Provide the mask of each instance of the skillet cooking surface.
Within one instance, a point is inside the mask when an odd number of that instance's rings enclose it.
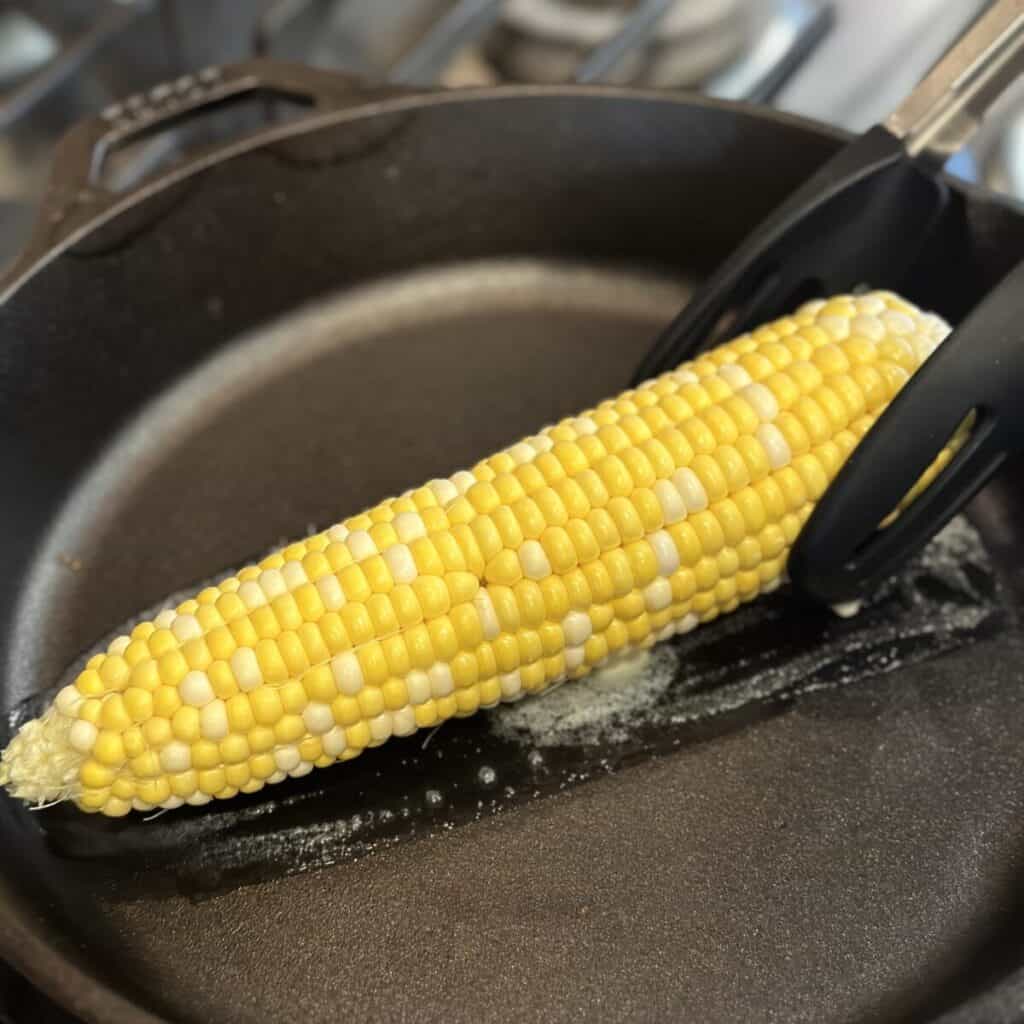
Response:
[[[233,808],[113,824],[65,810],[45,815],[50,838],[70,874],[93,888],[107,928],[102,961],[115,963],[170,1016],[200,1020],[331,1019],[338,1008],[376,1020],[405,1013],[501,1020],[509,1006],[557,1020],[583,1015],[749,1017],[771,1012],[781,1019],[849,1019],[929,1003],[987,948],[994,909],[1004,910],[1020,852],[1022,783],[1013,769],[1024,710],[1014,669],[1017,638],[1005,633],[1007,593],[993,590],[990,559],[974,551],[976,580],[952,598],[929,578],[915,616],[897,594],[881,613],[911,627],[911,646],[873,612],[840,636],[832,619],[776,597],[694,635],[712,648],[690,689],[713,687],[704,713],[723,710],[722,693],[785,668],[800,653],[771,638],[770,630],[788,629],[808,652],[844,646],[845,678],[795,660],[805,683],[857,684],[809,696],[716,725],[717,739],[657,726],[677,743],[645,757],[643,713],[628,714],[614,735],[534,751],[531,735],[516,761],[479,720],[441,730],[425,754],[419,736],[330,773],[331,787],[309,802],[272,793],[231,826]],[[480,455],[617,387],[644,340],[686,294],[681,286],[647,276],[518,262],[422,274],[323,303],[207,363],[138,419],[79,488],[53,538],[52,578],[65,592],[53,615],[81,619],[95,592],[87,562],[104,565],[104,586],[164,552],[150,526],[169,513],[184,523],[222,507],[239,554],[283,523],[312,523]],[[190,573],[222,556],[212,537],[199,536],[172,555]],[[379,815],[384,791],[398,823],[378,830],[398,842],[373,849],[374,828],[353,829]],[[868,681],[856,678],[938,649],[950,654]],[[961,616],[956,636],[932,635],[928,616]],[[533,368],[554,350],[565,369],[535,382]],[[473,769],[499,764],[497,802]],[[602,768],[624,750],[634,753],[627,772],[606,776]],[[83,560],[70,591],[58,551]],[[359,800],[346,799],[345,775],[364,788]],[[589,372],[574,379],[568,369],[586,359]],[[736,660],[732,680],[714,676]],[[460,365],[459,377],[433,368]]]
[[[1020,912],[1014,884],[1024,864],[1020,635],[1017,628],[1020,500],[1010,474],[981,498],[969,526],[942,558],[912,570],[858,621],[842,624],[781,594],[695,634],[679,657],[702,666],[685,683],[704,712],[696,726],[626,714],[609,729],[538,751],[528,726],[507,716],[501,737],[487,716],[441,729],[425,752],[419,736],[234,807],[112,824],[57,809],[34,817],[4,800],[7,899],[27,898],[58,951],[148,1011],[174,1020],[499,1019],[920,1019],[995,981],[1019,959]],[[4,654],[7,706],[51,684],[101,634],[169,592],[258,553],[307,524],[321,525],[410,483],[453,468],[621,387],[645,344],[685,295],[680,275],[638,271],[637,239],[616,268],[611,245],[577,245],[578,209],[562,223],[553,212],[575,200],[553,186],[545,259],[485,260],[412,274],[394,272],[380,253],[376,284],[330,296],[237,341],[157,399],[125,403],[138,414],[108,445],[82,430],[80,452],[101,456],[73,488],[33,560]],[[257,315],[264,296],[231,266],[211,271],[210,318],[248,293]],[[394,828],[354,829],[347,780],[372,790],[365,806],[377,813],[382,790],[398,801]],[[58,478],[80,442],[40,434],[39,464]],[[618,210],[624,226],[654,226],[655,209],[637,192]],[[766,703],[742,687],[795,664]],[[770,203],[800,168],[770,178],[757,202]],[[601,250],[601,265],[562,259],[590,246]],[[492,242],[496,254],[523,249],[512,218],[508,243]],[[617,175],[593,187],[610,202]],[[94,327],[98,313],[85,302],[76,314]],[[623,118],[631,136],[657,126]],[[473,239],[452,255],[484,256]],[[183,331],[180,345],[200,344],[200,332]],[[169,352],[155,345],[145,355],[158,364]],[[490,189],[473,178],[461,195]],[[153,306],[173,319],[171,299]],[[807,166],[830,148],[820,141]]]

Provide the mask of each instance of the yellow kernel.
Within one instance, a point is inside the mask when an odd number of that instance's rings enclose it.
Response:
[[[370,596],[373,591],[363,570],[362,565],[353,563],[341,569],[337,576],[347,601],[364,603]]]
[[[351,641],[343,623],[341,616],[333,612],[328,612],[321,619],[317,625],[317,629],[327,654],[316,660],[324,660],[327,656],[335,654],[351,646]]]
[[[145,722],[141,727],[144,739],[150,748],[161,748],[174,738],[169,719],[165,717],[155,717]]]
[[[438,724],[439,718],[435,700],[429,700],[424,703],[415,706],[413,710],[417,728],[429,728]]]
[[[340,726],[347,727],[360,721],[363,716],[362,710],[358,700],[354,697],[339,695],[331,702],[331,709],[334,719]]]
[[[543,650],[539,635],[535,630],[526,629],[517,632],[516,639],[519,649],[519,662],[521,666],[529,665],[543,656]]]
[[[558,527],[563,526],[569,518],[569,514],[557,490],[549,486],[541,489],[534,493],[533,499],[543,518],[547,528],[554,526]]]
[[[645,604],[643,596],[639,591],[634,590],[629,594],[614,601],[612,607],[615,617],[627,623],[641,614],[645,611]]]
[[[279,720],[283,713],[283,708],[280,697],[276,688],[269,686],[261,686],[247,694],[249,699],[255,721],[262,725],[271,726]]]
[[[177,685],[189,671],[187,663],[179,650],[175,649],[166,652],[159,657],[158,664],[160,677],[163,683],[173,686]]]
[[[380,641],[389,674],[400,678],[404,677],[413,667],[405,637],[401,634],[397,634]]]
[[[225,626],[219,626],[208,634],[205,639],[212,660],[222,660],[227,661],[237,648],[235,641],[229,629]]]
[[[608,502],[607,511],[611,516],[615,524],[616,530],[622,544],[641,538],[644,534],[644,527],[635,507],[629,500],[623,497],[614,497]]]
[[[120,694],[115,693],[107,696],[103,699],[99,725],[104,728],[121,732],[132,724],[132,719],[125,706]]]
[[[276,741],[273,729],[271,727],[263,725],[256,725],[247,732],[247,740],[252,751],[256,753],[260,753],[272,750],[275,745]]]
[[[640,615],[626,623],[627,632],[631,643],[635,645],[640,643],[650,635],[651,631],[651,623],[649,614],[645,611]]]
[[[453,658],[450,665],[451,674],[456,687],[466,687],[474,685],[478,680],[478,664],[475,656],[466,651],[462,651]]]
[[[545,620],[546,610],[543,593],[539,584],[531,580],[521,580],[513,589],[519,613],[519,618],[522,625],[531,628],[535,627]]]
[[[516,635],[502,634],[492,642],[492,649],[499,672],[510,672],[519,666],[519,645]]]
[[[449,616],[459,642],[464,651],[473,649],[481,643],[483,639],[482,628],[479,615],[475,608],[472,604],[460,604],[452,609]]]
[[[273,727],[274,736],[277,742],[284,744],[297,742],[307,732],[302,718],[296,714],[284,714]]]
[[[388,677],[389,673],[386,659],[380,644],[376,642],[370,642],[359,647],[355,652],[361,669],[366,686],[380,686]]]
[[[682,422],[679,427],[697,455],[711,453],[717,446],[718,442],[713,432],[701,416],[697,415]]]
[[[497,662],[494,651],[490,643],[485,642],[478,646],[475,653],[477,665],[478,677],[482,680],[489,680],[498,673]]]
[[[229,735],[219,742],[219,755],[225,763],[229,765],[242,763],[250,757],[250,746],[245,737],[240,735]]]
[[[716,515],[710,510],[690,515],[687,521],[691,525],[699,540],[700,549],[706,556],[715,554],[724,546],[725,540],[724,533]]]
[[[712,510],[722,530],[725,543],[731,546],[737,546],[747,533],[746,522],[737,504],[732,499],[728,498],[716,504]]]
[[[346,605],[341,609],[340,616],[346,635],[351,646],[358,647],[374,638],[373,624],[365,605],[361,603],[351,603]]]
[[[266,639],[272,639],[280,633],[281,628],[273,609],[269,606],[262,606],[250,612],[249,619],[258,637]]]
[[[366,608],[372,622],[375,636],[380,637],[392,634],[399,629],[399,624],[390,599],[388,595],[378,593],[371,596],[366,603]]]
[[[126,756],[121,736],[116,732],[108,730],[101,730],[97,736],[92,753],[94,759],[104,765],[111,766],[119,766],[125,762]]]
[[[642,587],[653,581],[658,574],[657,559],[649,543],[645,541],[636,541],[625,546],[624,551],[628,559],[635,587]]]
[[[264,752],[252,756],[249,760],[249,769],[253,778],[260,779],[267,779],[277,771],[276,764],[272,755]]]
[[[191,763],[194,768],[202,769],[207,768],[216,768],[220,763],[220,747],[210,739],[199,739],[191,745]]]
[[[549,576],[539,583],[540,588],[547,618],[560,621],[568,614],[571,608],[567,589],[561,577],[557,576]]]
[[[207,672],[214,694],[218,697],[225,700],[238,692],[238,686],[229,663],[222,661],[215,661],[209,665]]]
[[[299,714],[308,704],[309,698],[305,687],[298,680],[289,680],[278,688],[278,693],[283,710],[290,714]]]
[[[371,736],[368,724],[364,721],[359,721],[345,729],[347,747],[351,749],[360,750],[369,746],[371,742]]]
[[[162,685],[153,692],[153,713],[158,717],[169,719],[181,705],[181,700],[176,687]]]
[[[254,647],[259,638],[259,636],[249,618],[245,617],[231,622],[228,627],[234,637],[237,647]]]
[[[358,567],[362,572],[370,591],[374,594],[388,594],[394,585],[394,580],[386,560],[380,554],[374,554],[359,563]],[[369,594],[359,599],[365,602],[369,600]]]
[[[191,706],[182,706],[174,714],[171,721],[172,728],[175,738],[187,743],[192,743],[200,738],[200,729],[199,710]]]
[[[634,581],[629,560],[623,550],[619,548],[605,553],[601,557],[601,561],[607,570],[612,582],[613,595],[617,597],[623,596],[631,591],[634,587]]]
[[[465,555],[453,532],[455,527],[448,531],[443,531],[431,538],[443,565],[442,574],[454,571],[466,571],[467,567]]]
[[[520,670],[520,675],[524,690],[528,693],[535,693],[543,689],[547,681],[543,663],[538,661],[524,666]]]
[[[322,665],[309,669],[302,677],[302,685],[309,699],[317,701],[330,702],[337,694],[337,689],[331,669],[328,665]]]
[[[540,542],[554,572],[560,574],[567,572],[577,566],[577,554],[569,535],[564,528],[557,526],[549,526],[541,535]]]
[[[300,617],[300,625],[317,621],[326,610],[317,587],[312,583],[304,583],[292,594]],[[329,575],[329,571],[320,574],[317,578]]]
[[[95,760],[91,759],[84,762],[79,771],[79,778],[83,786],[96,789],[110,786],[117,777],[116,770]]]
[[[130,686],[141,688],[153,692],[160,684],[159,670],[156,662],[148,658],[134,666],[129,683]]]
[[[702,592],[707,591],[714,587],[720,578],[720,574],[716,558],[708,556],[701,559],[693,569],[694,575],[698,590]]]
[[[514,503],[512,509],[524,538],[529,539],[537,539],[541,534],[548,524],[536,502],[531,498],[527,497]]]
[[[449,594],[451,606],[471,602],[479,590],[479,579],[471,572],[450,572],[445,575],[444,582]]]
[[[375,717],[384,710],[384,700],[380,688],[376,686],[367,686],[360,691],[356,698],[363,718],[368,719]]]
[[[162,803],[171,797],[171,787],[166,778],[143,778],[136,782],[136,791],[139,798],[155,806]]]
[[[410,661],[412,667],[422,669],[429,668],[436,661],[431,636],[426,624],[420,624],[405,631],[403,636]]]
[[[224,771],[220,768],[211,768],[198,773],[198,785],[201,792],[205,794],[213,796],[225,788],[226,782]]]
[[[678,603],[690,600],[698,589],[694,571],[689,568],[680,568],[671,575],[670,580],[673,602]]]

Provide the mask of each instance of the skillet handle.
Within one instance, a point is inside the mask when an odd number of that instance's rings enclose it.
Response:
[[[115,207],[123,206],[231,153],[247,149],[257,138],[262,144],[271,132],[285,137],[299,124],[315,116],[409,90],[390,87],[368,89],[359,79],[338,72],[261,58],[221,67],[213,67],[166,82],[107,107],[100,115],[80,122],[65,135],[55,148],[50,180],[38,214],[35,234],[14,270],[33,264],[70,240],[85,226]],[[204,114],[246,98],[266,100],[262,122],[241,136],[200,145],[191,151],[175,155],[174,162],[121,188],[109,171],[115,153],[143,140],[159,151],[161,139],[171,146],[174,131],[198,126]],[[286,100],[293,115],[296,106],[308,108],[299,115],[273,120],[268,113],[285,107]]]

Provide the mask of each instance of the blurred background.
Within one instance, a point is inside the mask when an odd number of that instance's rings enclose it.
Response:
[[[713,95],[765,103],[856,130],[884,117],[960,31],[985,5],[984,0],[36,0],[0,3],[0,263],[6,264],[23,243],[44,184],[54,141],[74,120],[205,66],[260,54],[345,70],[369,81],[452,87],[507,81],[632,83],[666,89],[698,89]],[[971,152],[957,161],[956,172],[1016,195],[1024,195],[1024,93],[1008,99]],[[172,158],[175,141],[165,133],[132,150],[137,175]]]

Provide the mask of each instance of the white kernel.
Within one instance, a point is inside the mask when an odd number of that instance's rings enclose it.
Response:
[[[506,453],[517,463],[521,465],[530,461],[535,457],[536,453],[535,449],[525,442],[520,442],[507,449]]]
[[[369,720],[368,725],[372,743],[382,743],[392,736],[392,719],[390,713],[386,712],[382,713]]]
[[[338,726],[335,726],[321,737],[321,742],[324,753],[332,757],[338,757],[343,753],[347,746],[344,729]]]
[[[755,382],[748,385],[740,392],[740,396],[748,402],[762,421],[771,421],[775,419],[779,412],[777,400],[771,390],[761,383]]]
[[[260,573],[257,581],[264,594],[269,602],[286,593],[289,589],[281,572],[276,569],[267,569]]]
[[[465,470],[460,470],[452,475],[450,479],[460,494],[466,494],[464,493],[478,481],[472,472]]]
[[[481,588],[473,598],[473,603],[480,619],[483,635],[486,640],[492,640],[500,634],[500,626],[492,600],[486,589]]]
[[[691,469],[685,467],[676,471],[671,478],[673,484],[679,493],[688,513],[700,512],[706,509],[709,503],[706,492],[699,478]]]
[[[390,545],[383,553],[383,557],[395,581],[399,583],[409,583],[416,579],[418,572],[414,558],[409,547],[401,543]]]
[[[344,592],[336,576],[329,573],[317,580],[315,585],[325,608],[330,611],[334,611],[342,607],[346,602]]]
[[[414,713],[412,708],[408,706],[391,713],[392,724],[391,727],[393,735],[398,736],[407,736],[415,732],[417,727]]]
[[[562,624],[566,645],[579,646],[585,643],[591,636],[593,627],[589,616],[583,612],[573,610],[565,618]]]
[[[301,778],[311,773],[313,769],[313,764],[305,761],[300,761],[299,765],[289,771],[288,775],[293,778]]]
[[[928,334],[923,332],[917,332],[907,340],[911,346],[916,360],[921,363],[927,360],[934,351],[937,346],[936,340]]]
[[[181,614],[176,616],[169,628],[179,643],[183,643],[188,640],[202,635],[202,629],[196,617],[190,614]]]
[[[337,687],[340,693],[350,696],[354,696],[363,688],[364,682],[363,672],[357,657],[352,651],[345,651],[333,657],[331,661],[331,669]]]
[[[885,301],[876,294],[871,293],[859,296],[854,299],[854,305],[859,313],[875,316],[885,311],[886,307]]]
[[[421,515],[415,512],[404,512],[397,515],[392,524],[401,542],[407,544],[414,540],[427,535],[427,530]]]
[[[57,709],[61,714],[71,717],[73,717],[77,708],[84,699],[82,695],[74,685],[67,685],[60,690],[57,695],[54,702]]]
[[[176,617],[176,612],[172,609],[165,609],[156,616],[153,621],[155,627],[159,629],[163,628],[166,629],[170,627]]]
[[[537,540],[530,539],[523,542],[519,550],[519,557],[524,575],[529,579],[540,580],[550,576],[552,571],[548,558],[542,546]]]
[[[108,654],[122,656],[131,642],[130,636],[118,636],[108,647]]]
[[[430,680],[426,673],[417,669],[412,669],[405,678],[406,687],[408,692],[410,704],[415,705],[423,704],[430,699],[432,694]]]
[[[827,333],[834,340],[844,340],[850,335],[850,319],[844,316],[832,315],[825,315],[817,318],[815,322],[817,326]]]
[[[458,489],[450,480],[438,479],[431,481],[427,485],[434,495],[439,505],[443,507],[450,502],[459,496]]]
[[[657,632],[657,640],[660,642],[667,640],[674,636],[676,631],[674,623],[670,623]]]
[[[676,634],[683,634],[693,631],[699,624],[699,619],[697,615],[689,613],[675,625],[675,630]]]
[[[913,333],[915,327],[913,319],[905,313],[893,310],[890,310],[882,315],[882,319],[888,331],[893,334],[900,335],[909,334]]]
[[[310,702],[302,712],[302,719],[308,731],[314,735],[320,735],[329,732],[335,725],[330,705],[320,702]]]
[[[728,363],[719,367],[718,372],[718,376],[728,384],[734,391],[738,391],[751,384],[751,378],[748,372],[742,367],[734,363]]]
[[[544,434],[539,434],[527,439],[527,443],[531,445],[538,453],[542,453],[550,451],[553,447],[554,443],[550,437]]]
[[[183,742],[175,740],[167,744],[160,753],[159,758],[161,767],[165,772],[174,773],[186,771],[191,768],[191,754],[189,746]]]
[[[160,807],[168,809],[176,809],[184,805],[184,799],[179,796],[173,795],[161,802]]]
[[[201,734],[206,739],[218,741],[226,737],[229,731],[229,726],[225,702],[219,699],[215,699],[200,709],[199,717]]]
[[[73,723],[69,732],[69,741],[72,747],[79,752],[85,754],[90,753],[96,740],[98,732],[94,724],[84,720],[78,720]]]
[[[570,425],[578,436],[589,436],[597,433],[599,428],[597,423],[590,416],[581,416],[575,418],[571,421]]]
[[[280,573],[286,586],[289,591],[294,591],[304,584],[309,582],[309,578],[301,562],[294,560],[290,560],[285,562],[281,568]]]
[[[154,809],[154,805],[137,797],[134,797],[131,802],[133,810],[146,812]]]
[[[668,480],[657,480],[653,487],[653,492],[660,505],[665,523],[670,525],[684,518],[686,514],[686,509],[681,496],[676,488]]]
[[[291,745],[286,745],[278,747],[274,751],[273,756],[275,764],[280,771],[285,772],[289,772],[297,768],[301,762],[301,758],[297,749]]]
[[[860,314],[850,320],[850,326],[852,333],[862,336],[875,343],[882,341],[887,333],[881,320],[876,315]]]
[[[267,600],[266,596],[261,588],[255,580],[248,580],[241,583],[237,592],[238,596],[246,606],[248,610],[253,610],[266,604]]]
[[[654,646],[657,641],[657,637],[654,632],[649,633],[641,640],[639,645],[641,649],[648,649]]]
[[[327,535],[332,542],[344,543],[347,539],[350,531],[343,524],[338,524],[333,526],[327,531]]]
[[[757,437],[764,448],[770,464],[773,469],[779,469],[789,465],[792,457],[790,448],[783,434],[774,424],[764,423],[757,429]]]
[[[230,659],[230,668],[241,691],[248,692],[254,690],[263,684],[262,672],[255,654],[251,648],[241,647],[234,651]]]
[[[813,315],[818,313],[826,304],[826,300],[822,299],[814,299],[806,302],[798,308],[797,315],[804,314],[809,314]]]
[[[647,539],[656,556],[658,568],[658,574],[665,577],[669,576],[679,568],[680,560],[676,546],[668,532],[664,530],[660,530],[651,534]]]
[[[661,611],[670,606],[672,599],[672,590],[668,580],[663,578],[657,578],[645,587],[643,592],[645,607],[650,612]]]
[[[203,672],[194,670],[187,673],[178,685],[179,693],[184,703],[202,708],[216,698],[208,676]]]
[[[437,662],[428,669],[427,674],[430,681],[432,693],[435,698],[447,696],[454,691],[454,682],[449,666],[443,662]]]
[[[672,379],[680,386],[699,383],[699,377],[693,371],[686,369],[679,369],[668,375]]]
[[[277,784],[283,781],[287,778],[287,773],[283,770],[278,770],[273,773],[265,780],[267,784]]]
[[[377,547],[369,533],[365,530],[355,530],[350,533],[346,543],[353,558],[357,562],[368,558],[377,553]]]
[[[187,798],[186,803],[191,806],[203,806],[211,802],[213,797],[200,791],[196,791]]]
[[[585,659],[585,652],[583,646],[570,646],[565,649],[564,656],[567,670],[571,671],[574,670],[584,663]]]
[[[520,671],[516,670],[511,672],[500,674],[499,679],[500,687],[503,700],[510,701],[515,700],[523,696],[523,689]]]

